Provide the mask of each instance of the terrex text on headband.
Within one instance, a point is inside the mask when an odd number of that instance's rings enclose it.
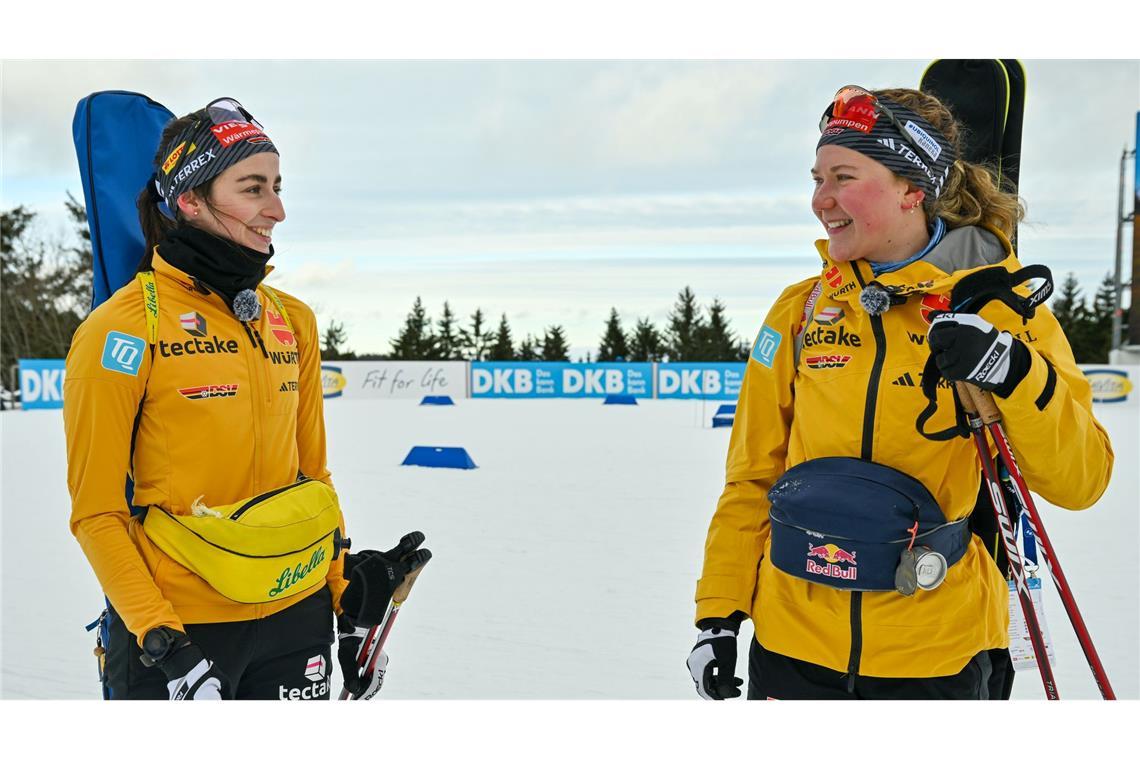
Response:
[[[921,116],[897,103],[876,96],[864,87],[849,85],[839,90],[824,112],[819,125],[821,136],[816,149],[830,143],[853,149],[883,164],[896,173],[915,183],[932,199],[939,197],[957,153],[945,136]]]
[[[173,140],[171,150],[156,169],[154,177],[154,188],[173,213],[177,199],[183,193],[203,184],[245,158],[261,152],[279,152],[258,121],[237,101],[231,98],[220,98],[205,106],[206,118],[198,118]]]

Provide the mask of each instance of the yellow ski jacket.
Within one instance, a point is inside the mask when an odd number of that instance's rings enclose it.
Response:
[[[764,559],[770,552],[769,489],[784,471],[804,461],[829,456],[860,457],[895,468],[920,480],[936,499],[949,522],[973,511],[981,476],[972,440],[932,441],[917,434],[914,421],[926,404],[921,387],[930,311],[947,308],[953,285],[970,271],[990,264],[1020,270],[1008,240],[996,230],[968,227],[952,230],[925,258],[875,278],[867,261],[837,263],[829,259],[826,240],[815,243],[823,261],[822,274],[788,287],[772,307],[756,340],[741,389],[727,456],[726,482],[707,535],[703,570],[695,595],[697,620],[743,612],[753,619],[757,641],[769,650],[845,673],[884,677],[932,677],[956,674],[979,650],[1008,647],[1008,591],[1005,579],[977,536],[938,588],[905,597],[893,591],[851,592],[805,581],[783,573]],[[1070,509],[1083,509],[1097,501],[1109,482],[1114,457],[1107,434],[1091,413],[1091,391],[1054,316],[1042,306],[1028,324],[996,300],[981,310],[981,316],[1025,343],[1032,358],[1030,372],[1007,399],[995,398],[1015,454],[1029,486],[1047,500]],[[869,315],[860,307],[859,294],[873,280],[885,286],[904,286],[913,294],[878,317]],[[954,426],[952,389],[943,380],[938,387],[938,411],[925,427],[932,432]],[[814,306],[805,304],[818,281],[822,289]]]
[[[206,505],[227,505],[294,482],[300,474],[332,484],[327,467],[318,334],[314,312],[296,298],[276,291],[286,314],[282,314],[264,287],[258,289],[262,315],[248,326],[238,321],[220,297],[197,287],[190,277],[162,259],[156,250],[153,261],[158,297],[158,332],[153,351],[149,345],[143,288],[133,279],[92,312],[75,332],[66,362],[64,413],[68,460],[68,485],[72,500],[70,525],[111,604],[138,639],[159,624],[182,630],[186,623],[226,622],[263,618],[294,604],[320,588],[267,604],[243,604],[229,600],[150,543],[139,518],[131,518],[123,496],[126,475],[134,476],[134,505],[156,507],[186,516],[199,496]],[[345,586],[342,557],[332,563],[327,578],[336,605]]]

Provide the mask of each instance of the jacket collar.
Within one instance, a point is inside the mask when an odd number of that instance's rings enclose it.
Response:
[[[897,270],[875,277],[867,261],[835,262],[829,257],[827,239],[816,240],[815,245],[822,260],[821,293],[830,299],[857,303],[862,290],[871,283],[876,283],[895,295],[904,296],[916,293],[949,294],[960,279],[971,271],[988,266],[1000,266],[1012,272],[1021,268],[1008,239],[995,227],[970,227],[951,229],[934,249],[921,259]]]

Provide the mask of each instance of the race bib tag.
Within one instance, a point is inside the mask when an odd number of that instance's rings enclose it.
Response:
[[[1037,670],[1037,663],[1029,633],[1022,611],[1019,597],[1015,591],[1014,580],[1008,581],[1010,619],[1009,632],[1011,657],[1015,671]],[[1026,579],[1037,616],[1047,655],[1051,665],[1055,665],[1055,654],[1048,628],[1041,594],[1041,579],[1034,577]]]

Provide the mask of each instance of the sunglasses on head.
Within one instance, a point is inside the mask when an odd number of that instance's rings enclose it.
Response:
[[[836,92],[831,104],[825,110],[820,121],[819,127],[821,134],[830,128],[855,129],[866,134],[870,133],[880,117],[885,117],[899,135],[912,149],[918,155],[930,155],[930,149],[922,146],[911,136],[888,106],[881,102],[875,95],[865,88],[854,85],[847,85]]]
[[[218,125],[234,121],[250,123],[260,129],[265,129],[236,99],[224,97],[215,100],[208,104],[205,109],[212,123]]]

